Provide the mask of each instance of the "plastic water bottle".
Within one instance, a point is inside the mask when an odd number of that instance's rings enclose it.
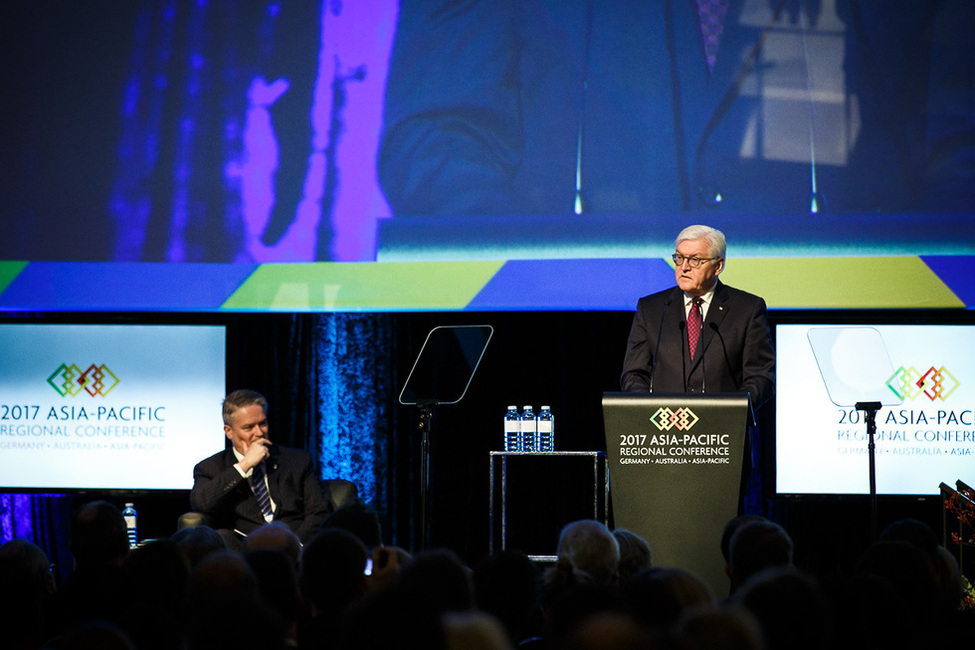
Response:
[[[515,405],[509,405],[504,418],[504,451],[509,452],[517,452],[522,451],[521,423],[519,414]]]
[[[551,411],[549,406],[542,405],[537,418],[538,446],[538,451],[543,452],[549,452],[554,451],[554,416]]]
[[[129,544],[130,548],[136,548],[138,540],[137,529],[137,514],[133,503],[126,503],[122,512],[126,525]]]
[[[527,452],[534,452],[538,450],[537,435],[537,421],[531,405],[525,405],[521,415],[521,421],[522,451]]]

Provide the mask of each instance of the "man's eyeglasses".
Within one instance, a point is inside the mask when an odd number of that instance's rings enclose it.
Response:
[[[703,263],[713,261],[721,258],[710,258],[686,257],[678,253],[672,255],[673,261],[678,268],[684,265],[685,260],[690,268],[699,268]]]

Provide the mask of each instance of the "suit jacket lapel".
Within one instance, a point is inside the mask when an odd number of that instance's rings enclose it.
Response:
[[[715,290],[704,321],[702,350],[706,350],[713,338],[717,335],[711,326],[711,324],[720,329],[721,324],[728,313],[728,296],[727,287],[719,280]]]
[[[268,487],[271,498],[280,506],[280,502],[276,497],[282,493],[278,488],[281,473],[279,467],[281,458],[272,444],[270,454],[265,463],[265,467],[268,480]]]

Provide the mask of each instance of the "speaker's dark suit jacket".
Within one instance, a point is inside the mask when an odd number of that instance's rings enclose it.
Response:
[[[755,409],[773,396],[775,359],[767,318],[765,301],[760,297],[729,287],[719,281],[706,314],[700,345],[703,352],[690,361],[687,341],[683,291],[676,287],[644,297],[639,300],[628,341],[621,381],[623,391],[670,393],[693,392],[748,392]]]
[[[314,468],[310,454],[302,450],[272,445],[269,458],[265,461],[270,496],[276,505],[274,520],[287,524],[304,543],[319,529],[329,513],[328,498]],[[228,448],[198,463],[194,469],[194,484],[190,494],[191,509],[205,514],[212,528],[235,530],[247,534],[265,523],[256,498],[247,479],[242,477],[234,465],[237,461],[232,449]]]

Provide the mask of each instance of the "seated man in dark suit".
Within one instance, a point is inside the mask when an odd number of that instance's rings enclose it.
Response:
[[[319,529],[329,513],[328,500],[308,452],[273,444],[268,437],[267,401],[261,394],[250,390],[238,390],[228,395],[223,402],[224,431],[232,446],[198,463],[194,469],[194,484],[190,494],[190,506],[207,517],[209,525],[221,532],[231,548],[239,548],[242,538],[264,524],[275,520],[287,524],[304,543]]]

